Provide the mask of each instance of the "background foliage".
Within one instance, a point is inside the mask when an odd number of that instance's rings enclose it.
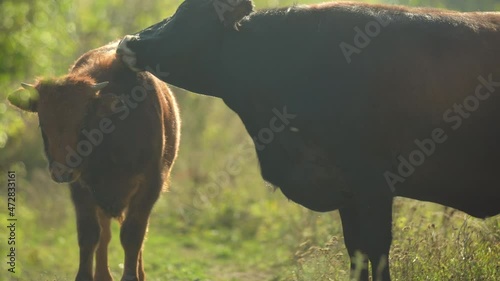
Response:
[[[164,194],[155,207],[145,252],[146,268],[149,280],[305,280],[346,280],[348,267],[338,212],[322,214],[311,212],[286,200],[280,192],[266,186],[258,173],[256,156],[245,157],[238,170],[230,172],[228,167],[242,152],[241,147],[249,143],[250,139],[237,117],[218,100],[174,89],[181,106],[183,124],[181,152],[174,171],[170,193]],[[0,4],[0,139],[0,179],[5,180],[6,170],[16,170],[18,177],[17,211],[18,273],[8,274],[3,259],[7,241],[0,241],[0,280],[9,280],[73,280],[77,267],[78,253],[74,216],[66,186],[53,183],[48,175],[36,118],[31,114],[20,113],[9,106],[4,98],[22,82],[32,82],[36,76],[57,76],[65,74],[69,65],[82,53],[150,25],[171,14],[181,0],[116,0],[104,1],[82,0],[2,0]],[[391,254],[392,273],[396,280],[500,280],[500,219],[477,220],[457,211],[428,203],[399,199],[395,203],[394,241]],[[445,7],[462,10],[500,10],[500,0],[393,0],[387,2],[418,6]],[[118,225],[113,224],[115,237],[110,246],[110,266],[116,280],[120,278],[123,256],[118,237]],[[257,8],[274,7],[302,3],[322,2],[315,0],[255,0]],[[0,207],[0,221],[6,222],[6,207]],[[5,202],[5,189],[0,189],[0,202]]]

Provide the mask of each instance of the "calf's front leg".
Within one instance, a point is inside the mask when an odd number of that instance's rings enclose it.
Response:
[[[88,189],[83,187],[80,183],[76,182],[71,184],[70,191],[71,189],[71,197],[75,208],[79,249],[80,250],[79,257],[79,268],[75,280],[78,281],[94,281],[92,272],[93,266],[93,258],[95,250],[99,240],[100,233],[100,229],[96,212],[96,204]]]
[[[96,253],[96,264],[94,277],[96,281],[114,281],[110,273],[108,265],[108,246],[111,239],[111,230],[110,226],[111,222],[111,217],[105,213],[101,208],[97,208],[97,213],[98,219],[100,226],[100,237]]]

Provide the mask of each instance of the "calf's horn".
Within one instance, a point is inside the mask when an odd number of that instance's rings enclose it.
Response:
[[[24,89],[28,90],[30,89],[34,89],[35,87],[36,86],[27,83],[23,83],[22,81],[21,85]]]
[[[92,89],[97,91],[100,90],[105,87],[109,84],[109,81],[104,81],[106,82],[102,82],[92,85],[91,87]]]

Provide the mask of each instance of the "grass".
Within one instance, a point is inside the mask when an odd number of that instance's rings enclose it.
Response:
[[[462,281],[483,280],[500,280],[500,219],[492,218],[484,221],[473,218],[461,212],[434,204],[419,202],[407,199],[397,199],[395,205],[395,211],[393,231],[394,237],[390,255],[391,273],[394,280],[454,280]],[[284,280],[319,280],[348,280],[346,272],[341,269],[346,269],[348,264],[342,242],[338,236],[333,236],[329,242],[318,246],[307,247],[302,253],[297,265],[298,269],[293,276]]]

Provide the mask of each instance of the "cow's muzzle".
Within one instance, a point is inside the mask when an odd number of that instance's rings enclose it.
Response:
[[[135,52],[134,52],[128,47],[128,43],[132,40],[136,40],[138,36],[130,35],[126,35],[120,42],[117,47],[116,52],[117,54],[121,59],[132,71],[136,71],[137,72],[142,70],[137,67],[137,58]]]

